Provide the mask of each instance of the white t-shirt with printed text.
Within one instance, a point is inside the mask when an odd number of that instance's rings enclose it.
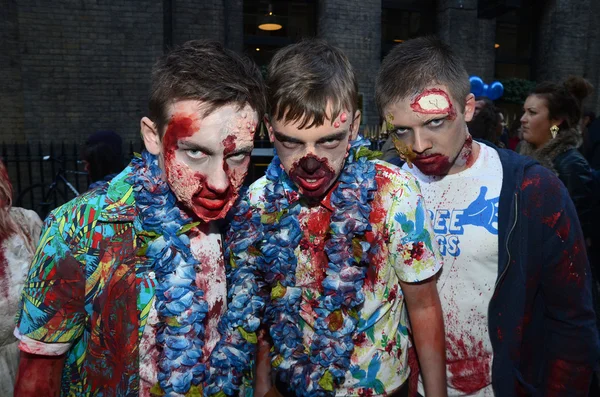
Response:
[[[426,202],[436,239],[444,260],[444,266],[437,283],[445,321],[447,362],[448,396],[494,396],[490,380],[493,354],[488,327],[488,306],[494,290],[498,266],[498,207],[503,175],[501,162],[497,150],[480,143],[480,153],[473,165],[464,171],[440,178],[423,175],[415,166],[411,169],[405,164],[404,169],[413,173],[419,181]],[[424,394],[422,379],[419,380],[419,393]]]

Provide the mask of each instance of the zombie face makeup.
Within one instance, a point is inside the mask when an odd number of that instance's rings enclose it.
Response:
[[[394,134],[401,142],[412,150],[411,161],[423,174],[435,176],[442,176],[459,172],[469,167],[474,161],[478,152],[478,145],[473,143],[465,123],[472,119],[474,108],[474,99],[472,95],[466,98],[465,110],[461,113],[456,112],[463,106],[458,106],[449,94],[447,87],[440,85],[432,85],[411,97],[400,100],[387,107],[384,112],[392,125],[390,133]]]
[[[202,117],[202,104],[197,101],[189,100],[175,103],[170,110],[170,120],[162,140],[162,155],[167,181],[180,203],[202,220],[209,221],[223,218],[234,203],[247,172],[253,145],[253,139],[258,119],[256,113],[248,106],[240,110],[234,105],[227,105],[217,109],[206,117]]]
[[[343,167],[348,153],[350,139],[355,139],[360,121],[360,112],[353,115],[345,109],[335,120],[326,119],[324,125],[300,129],[301,121],[287,123],[283,120],[272,120],[268,127],[270,139],[274,144],[281,161],[283,168],[290,178],[296,185],[303,196],[312,200],[317,200],[323,198],[334,184]],[[329,110],[326,114],[332,114]]]

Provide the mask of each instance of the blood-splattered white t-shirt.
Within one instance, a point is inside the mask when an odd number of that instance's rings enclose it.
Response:
[[[489,301],[493,295],[498,266],[498,205],[503,176],[501,163],[497,151],[483,144],[479,144],[481,149],[478,157],[471,167],[459,173],[440,178],[423,175],[416,167],[409,169],[405,164],[404,169],[413,173],[419,181],[428,208],[437,242],[444,260],[444,267],[438,279],[438,289],[445,318],[448,389],[448,396],[493,396],[491,384],[492,348],[489,335],[487,314]],[[423,384],[420,378],[419,391],[423,395]]]
[[[203,350],[203,360],[207,361],[220,336],[217,326],[221,316],[226,308],[226,278],[223,258],[221,237],[216,223],[212,222],[204,226],[205,230],[199,230],[195,233],[190,234],[192,254],[198,259],[202,267],[202,271],[197,273],[196,284],[204,290],[209,309],[205,325],[206,335]],[[157,382],[159,352],[156,347],[156,336],[158,320],[157,310],[152,303],[140,345],[140,365],[139,369],[140,377],[140,397],[150,397],[150,390]]]

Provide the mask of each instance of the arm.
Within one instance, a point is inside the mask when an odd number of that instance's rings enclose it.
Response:
[[[541,219],[550,214],[560,214],[555,222],[546,222],[547,228],[544,228],[544,246],[540,248],[543,253],[543,263],[541,293],[543,294],[545,306],[545,346],[546,364],[543,375],[542,396],[587,396],[593,369],[598,359],[598,336],[595,316],[592,304],[591,283],[591,274],[585,250],[585,244],[575,208],[568,194],[553,175],[541,175],[546,186],[541,186],[545,196],[555,198],[545,202]]]
[[[254,397],[265,397],[273,387],[271,380],[271,366],[269,354],[271,347],[271,343],[267,335],[267,331],[263,328],[258,333],[258,342],[256,362],[256,378],[254,390]]]
[[[413,335],[421,370],[424,379],[425,395],[430,396],[447,396],[446,381],[445,339],[443,319],[441,306],[436,286],[436,276],[419,283],[412,283],[400,282],[405,298]]]
[[[60,395],[61,376],[68,350],[83,332],[85,317],[85,278],[83,265],[72,255],[68,244],[62,236],[61,226],[70,222],[61,223],[51,215],[46,222],[37,252],[33,259],[21,298],[21,307],[17,315],[17,328],[14,335],[20,339],[19,348],[22,352],[15,387],[15,396],[46,396]]]
[[[41,396],[56,397],[60,395],[62,370],[66,359],[66,355],[54,356],[43,356],[21,352],[19,365],[14,392],[14,396],[25,397],[37,397]]]

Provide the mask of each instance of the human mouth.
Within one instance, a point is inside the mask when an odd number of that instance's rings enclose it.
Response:
[[[306,190],[312,190],[310,191],[318,190],[321,186],[325,178],[323,177],[314,178],[298,177],[298,181],[302,188]]]
[[[229,201],[226,199],[214,199],[202,197],[197,197],[195,198],[194,199],[194,203],[199,206],[203,207],[209,210],[214,211],[222,209],[227,203]]]

